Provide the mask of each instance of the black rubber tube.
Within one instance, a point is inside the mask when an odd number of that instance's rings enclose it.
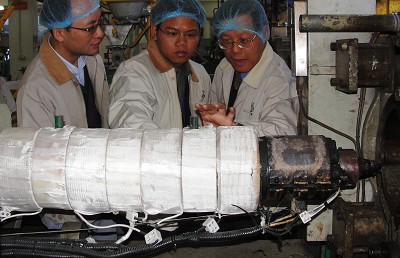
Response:
[[[0,257],[18,257],[22,258],[29,257],[34,257],[53,258],[84,258],[84,256],[73,255],[50,251],[46,251],[33,249],[10,249],[8,250],[1,250],[0,253]]]
[[[192,232],[166,238],[155,245],[144,245],[136,247],[126,247],[122,246],[117,250],[108,250],[103,252],[96,250],[95,244],[89,244],[75,243],[63,240],[58,242],[56,240],[48,241],[33,241],[31,238],[26,241],[22,239],[5,239],[0,242],[1,252],[1,257],[89,257],[97,258],[108,257],[127,257],[149,255],[160,252],[164,250],[176,248],[179,245],[188,245],[197,247],[212,243],[220,243],[239,240],[257,236],[263,233],[262,227],[258,226],[250,228],[223,232],[210,233],[206,232]],[[52,253],[57,256],[47,256]],[[114,249],[115,245],[109,245]],[[104,249],[104,244],[101,248]]]

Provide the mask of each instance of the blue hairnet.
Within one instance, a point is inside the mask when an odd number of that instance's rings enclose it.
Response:
[[[268,24],[268,20],[265,12],[263,7],[258,0],[229,0],[222,4],[217,11],[214,16],[213,23],[213,31],[218,38],[223,32],[231,30],[241,30],[248,31],[255,34],[265,42],[266,40],[264,33],[264,29]],[[244,15],[249,15],[252,19],[252,24],[249,24],[239,18]]]
[[[168,19],[180,16],[183,16],[194,20],[198,22],[201,28],[203,27],[206,21],[206,15],[205,11],[203,7],[198,0],[158,0],[155,6],[152,8],[150,16],[152,22],[157,25],[163,22]]]
[[[78,20],[86,17],[100,8],[99,0],[44,0],[41,11],[39,20],[40,24],[50,29],[53,28],[65,28],[69,26],[74,22]]]

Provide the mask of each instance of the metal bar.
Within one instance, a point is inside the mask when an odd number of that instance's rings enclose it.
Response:
[[[308,76],[308,47],[307,34],[299,32],[299,23],[295,22],[294,25],[294,51],[295,55],[294,60],[295,60],[294,64],[295,76]],[[294,1],[294,20],[296,21],[302,14],[306,13],[306,2],[302,1]],[[293,66],[292,69],[293,71]]]
[[[400,32],[400,19],[398,13],[394,13],[390,15],[301,15],[299,20],[300,26],[300,32]]]

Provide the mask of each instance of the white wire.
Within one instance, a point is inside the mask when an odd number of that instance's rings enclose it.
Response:
[[[184,213],[182,212],[179,214],[178,214],[162,219],[159,221],[157,223],[158,226],[167,221],[178,217],[182,215]]]
[[[148,218],[148,215],[145,211],[144,214],[145,217],[142,219],[142,222],[146,222]]]
[[[339,195],[340,191],[339,189],[338,191],[326,200],[326,202],[307,212],[310,214],[311,218],[312,217],[319,213],[321,210],[325,208],[326,204],[329,204]]]
[[[42,210],[41,208],[40,210],[32,213],[22,213],[13,215],[6,217],[0,218],[0,222],[2,222],[9,219],[17,217],[30,216],[36,215],[40,213]]]
[[[140,230],[134,227],[128,225],[122,224],[115,224],[107,226],[97,226],[92,224],[83,217],[79,212],[75,211],[73,212],[86,224],[90,227],[98,229],[106,229],[113,228],[122,227],[126,228],[131,229],[137,232],[141,232]]]
[[[132,234],[135,223],[134,221],[130,221],[130,223],[131,229],[130,227],[126,234],[116,241],[115,244],[120,244],[128,239],[129,239],[129,238],[131,235]]]

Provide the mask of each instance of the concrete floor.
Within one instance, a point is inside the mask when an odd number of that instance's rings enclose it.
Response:
[[[316,258],[321,256],[316,251],[309,247],[305,241],[301,240],[283,240],[282,245],[280,249],[277,243],[269,240],[257,240],[257,241],[234,245],[215,247],[187,248],[180,248],[160,254],[154,257],[163,258],[168,258],[172,257],[176,258],[187,257],[200,258],[204,257],[211,258],[244,257],[256,257],[279,258]]]

